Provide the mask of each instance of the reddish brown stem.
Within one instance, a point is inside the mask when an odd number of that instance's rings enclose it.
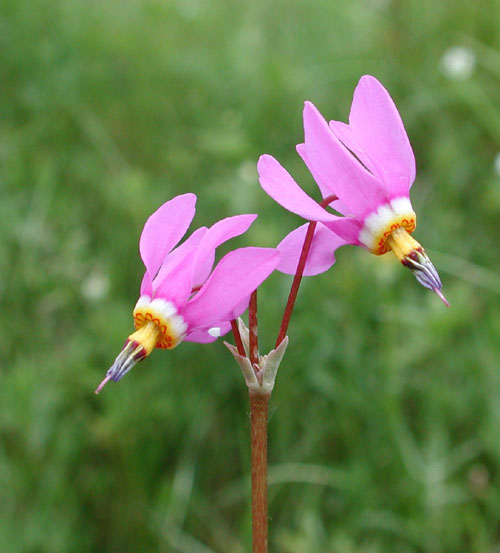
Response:
[[[251,419],[251,455],[252,477],[252,519],[253,541],[253,553],[268,553],[268,512],[267,489],[267,435],[269,394],[253,391],[249,391]]]
[[[291,317],[298,292],[313,238],[317,222],[314,221],[309,223],[306,235],[299,260],[290,291],[280,327],[278,337],[276,341],[275,348],[279,346],[283,339],[285,338]],[[320,205],[323,207],[327,206],[332,202],[338,198],[334,195],[330,195],[323,200]]]
[[[257,289],[252,294],[250,299],[249,310],[249,349],[250,359],[252,366],[258,363],[259,359],[258,344],[258,331],[257,308]]]
[[[233,334],[235,342],[239,355],[243,357],[246,357],[246,352],[245,352],[243,344],[239,330],[237,322],[234,318],[232,321],[231,319],[231,327]]]

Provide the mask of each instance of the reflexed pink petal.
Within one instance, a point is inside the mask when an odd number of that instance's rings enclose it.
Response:
[[[325,198],[331,195],[335,194],[332,186],[332,182],[329,180],[323,180],[321,175],[316,175],[315,180],[319,188],[323,198]],[[300,156],[304,161],[307,167],[310,163],[306,161],[307,155],[305,144],[300,144],[296,145],[296,149]]]
[[[180,310],[186,302],[191,294],[193,269],[196,257],[196,245],[192,245],[191,249],[185,248],[182,254],[177,256],[176,263],[169,266],[169,271],[158,275],[162,277],[154,280],[154,298],[162,298],[171,301]]]
[[[377,166],[378,172],[382,177],[391,197],[407,195],[410,187],[415,178],[415,158],[406,132],[400,116],[392,99],[388,93],[378,80],[371,76],[364,76],[360,80],[355,90],[349,120],[350,126],[357,141],[373,162]]]
[[[337,248],[346,244],[346,242],[322,224],[318,223],[316,228],[304,271],[304,276],[310,276],[322,273],[330,268],[335,262],[334,252]],[[295,274],[303,246],[309,223],[308,223],[296,229],[289,234],[278,244],[277,249],[283,254],[277,270],[287,274]]]
[[[258,217],[254,214],[244,214],[226,218],[219,221],[210,227],[201,242],[197,250],[197,258],[195,264],[193,279],[193,286],[198,286],[203,284],[210,274],[215,258],[215,250],[219,245],[236,236],[243,234]]]
[[[146,295],[150,297],[152,297],[153,293],[153,289],[150,275],[149,275],[148,271],[146,271],[143,277],[140,288],[140,294],[141,296]]]
[[[329,223],[324,223],[327,228],[328,228],[344,240],[346,244],[361,245],[358,239],[359,233],[363,225],[362,221],[351,217],[345,217],[337,221]]]
[[[287,171],[280,165],[278,161],[271,156],[267,155],[262,155],[258,162],[258,170],[260,183],[265,192],[270,196],[278,203],[288,210],[301,216],[308,220],[331,221],[336,220],[337,217],[329,213],[322,208],[299,187]]]
[[[229,320],[236,319],[240,316],[246,311],[249,306],[251,294],[249,294],[240,301],[232,310],[229,316]]]
[[[334,200],[334,201],[330,203],[330,207],[336,211],[346,216],[354,216],[349,212],[349,208],[340,200]]]
[[[185,240],[182,244],[173,250],[166,256],[156,277],[153,281],[153,290],[155,291],[165,280],[167,278],[173,267],[177,266],[179,259],[183,258],[186,254],[186,253],[194,248],[198,247],[202,239],[208,230],[207,227],[201,227],[193,232],[190,237]],[[192,268],[194,269],[194,264]]]
[[[318,179],[318,174],[314,178],[320,189],[323,199],[335,194],[329,182],[324,182],[320,179]],[[329,206],[336,210],[344,215],[350,214],[348,207],[340,200],[338,199],[330,202]],[[307,157],[306,147],[304,143],[296,145],[296,149],[300,156],[304,161],[307,167],[310,162],[306,161]]]
[[[306,101],[304,111],[305,151],[306,155],[304,161],[316,180],[324,183],[329,182],[336,195],[347,207],[351,213],[357,216],[363,216],[377,208],[381,204],[387,202],[387,197],[381,182],[368,172],[347,150],[334,135],[319,112],[312,103]]]
[[[378,177],[380,177],[378,170],[368,155],[357,141],[355,136],[350,126],[345,123],[338,121],[330,121],[329,125],[332,131],[336,136],[360,161],[370,172]]]
[[[202,288],[186,306],[181,314],[190,327],[209,327],[217,321],[226,320],[230,317],[234,309],[243,299],[251,294],[269,275],[276,267],[279,262],[280,254],[277,250],[273,249],[249,247],[235,250],[224,256]]]
[[[141,257],[148,272],[152,280],[155,277],[165,257],[168,253],[184,235],[194,216],[195,212],[196,195],[189,193],[188,194],[180,195],[165,203],[149,217],[145,224],[140,240],[139,246]]]
[[[223,336],[231,330],[231,323],[227,321],[225,322],[215,324],[212,328],[212,334],[209,333],[209,329],[196,329],[188,333],[184,340],[188,342],[205,343],[210,343],[216,341],[218,337]],[[219,333],[217,336],[216,331],[219,328]]]

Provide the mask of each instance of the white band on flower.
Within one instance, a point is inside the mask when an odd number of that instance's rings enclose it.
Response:
[[[416,215],[411,205],[409,197],[400,197],[394,199],[389,203],[381,205],[376,211],[367,216],[364,221],[364,225],[358,236],[359,241],[368,249],[373,253],[380,255],[386,253],[389,249],[386,244],[387,238],[395,229],[403,227],[410,233],[414,231],[416,227]]]
[[[177,309],[172,302],[160,298],[156,298],[152,300],[149,296],[145,295],[139,298],[133,312],[135,329],[143,327],[148,322],[152,322],[156,324],[161,331],[161,335],[156,346],[157,348],[171,349],[180,343],[185,336],[187,331],[187,325],[182,317],[177,313]]]

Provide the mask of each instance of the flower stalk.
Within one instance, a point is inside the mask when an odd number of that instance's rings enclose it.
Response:
[[[288,343],[286,335],[316,228],[317,222],[312,220],[308,227],[280,327],[275,347],[267,356],[260,357],[258,346],[257,289],[252,293],[249,305],[249,329],[245,327],[241,321],[232,320],[231,325],[236,347],[226,344],[242,369],[249,392],[251,431],[251,469],[252,491],[252,531],[253,553],[268,553],[268,493],[267,474],[268,466],[267,459],[269,402],[278,368]],[[321,202],[321,207],[326,207],[338,197],[330,195]]]
[[[252,294],[250,299],[249,308],[249,355],[252,366],[256,366],[259,360],[258,339],[258,330],[257,307],[257,289]]]
[[[252,508],[252,521],[253,553],[268,553],[268,510],[267,487],[267,464],[268,420],[268,408],[270,393],[256,389],[249,392],[251,426]],[[262,382],[258,367],[259,356],[258,349],[257,289],[251,295],[249,307],[249,356],[252,367],[255,371],[258,381]]]
[[[238,323],[234,318],[232,321],[231,319],[231,328],[235,342],[238,354],[243,358],[247,355],[246,354],[242,340],[242,338],[239,330]]]
[[[268,411],[270,393],[263,393],[259,391],[249,390],[251,422],[251,446],[252,488],[252,522],[253,544],[253,553],[268,553],[268,509],[267,486],[267,475]]]
[[[289,295],[283,316],[275,346],[277,348],[285,338],[291,317],[301,281],[304,271],[314,235],[315,230],[317,225],[317,221],[311,221],[309,224],[299,260],[295,274],[292,283]],[[338,198],[334,195],[329,195],[320,203],[321,207],[326,207],[335,200]]]

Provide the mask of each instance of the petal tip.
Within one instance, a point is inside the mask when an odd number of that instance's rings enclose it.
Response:
[[[365,74],[360,79],[358,83],[358,87],[359,85],[368,84],[373,84],[375,85],[383,88],[383,86],[377,78],[371,75]]]
[[[310,101],[305,101],[304,104],[304,114],[308,113],[309,112],[318,112],[318,110],[314,104]]]
[[[260,156],[257,163],[257,167],[261,166],[261,165],[269,163],[276,160],[275,159],[273,156],[272,156],[268,154],[264,154]]]
[[[197,199],[197,197],[195,193],[189,192],[190,193],[186,193],[179,196],[181,197],[185,197],[184,198],[196,203]]]

